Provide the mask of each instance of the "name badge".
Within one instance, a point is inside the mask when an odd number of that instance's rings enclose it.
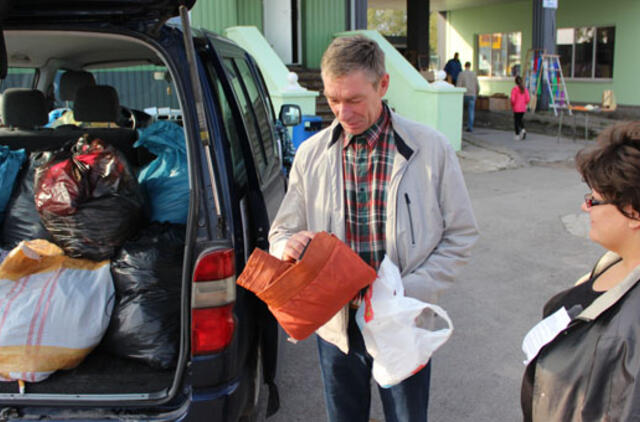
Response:
[[[544,319],[534,326],[525,336],[522,345],[522,349],[527,358],[523,363],[527,365],[534,359],[542,348],[551,341],[570,324],[571,319],[565,308],[563,307],[557,311]]]

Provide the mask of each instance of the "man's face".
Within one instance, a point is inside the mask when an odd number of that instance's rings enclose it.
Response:
[[[353,135],[360,134],[373,125],[380,115],[382,108],[382,99],[389,87],[389,75],[385,74],[376,85],[371,82],[371,78],[363,71],[357,70],[342,76],[333,77],[323,74],[324,92],[332,111],[346,132]]]

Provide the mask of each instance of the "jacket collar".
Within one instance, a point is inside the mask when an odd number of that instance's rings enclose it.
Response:
[[[394,140],[396,144],[397,151],[408,161],[409,159],[417,148],[417,146],[411,142],[410,138],[405,134],[400,125],[402,118],[397,114],[389,109],[390,112],[391,124],[394,131]],[[335,145],[341,138],[343,128],[337,119],[334,119],[329,128],[331,135],[327,148],[328,149]]]

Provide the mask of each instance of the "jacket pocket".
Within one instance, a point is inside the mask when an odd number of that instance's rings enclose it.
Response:
[[[415,235],[413,222],[411,210],[411,202],[408,193],[404,194],[407,207],[408,216],[410,228],[411,237],[411,241],[412,245],[415,245]]]

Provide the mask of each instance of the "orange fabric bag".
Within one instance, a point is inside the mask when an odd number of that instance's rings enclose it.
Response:
[[[285,331],[295,340],[303,340],[328,321],[344,306],[352,300],[360,290],[369,285],[376,279],[376,272],[345,244],[336,237],[324,231],[316,234],[307,247],[301,260],[295,263],[280,260],[259,249],[254,250],[237,282],[241,286],[253,292],[266,303],[273,314]]]

